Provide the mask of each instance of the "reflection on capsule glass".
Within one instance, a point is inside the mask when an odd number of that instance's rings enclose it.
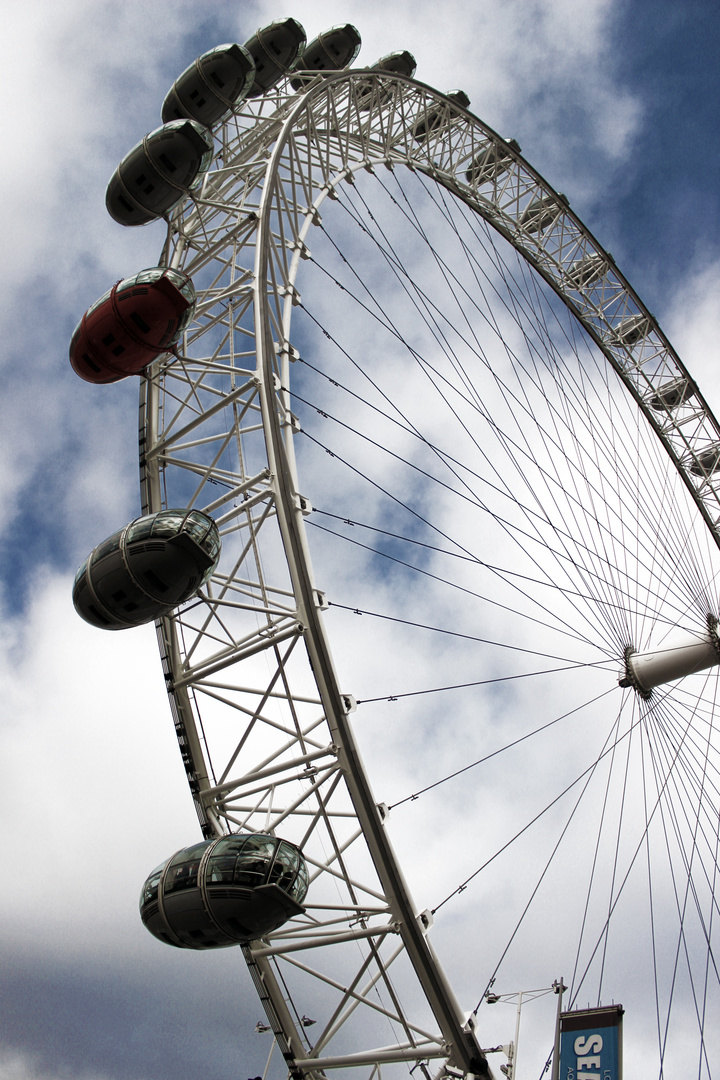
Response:
[[[97,627],[114,630],[137,626],[155,620],[191,598],[208,579],[217,565],[221,545],[217,526],[209,516],[198,510],[165,510],[135,520],[97,546],[77,572],[73,589],[73,604],[83,619]]]
[[[295,67],[299,70],[306,70],[314,73],[335,71],[349,66],[358,55],[361,45],[361,38],[357,29],[351,23],[331,28],[312,41],[298,58]],[[291,86],[298,90],[309,77],[298,77],[291,79]]]
[[[177,205],[191,189],[198,185],[211,163],[213,154],[213,141],[211,132],[196,120],[180,119],[166,124],[147,135],[123,159],[110,180],[106,194],[106,206],[113,219],[124,225],[141,225],[157,219]]]
[[[203,54],[180,75],[167,95],[162,108],[162,119],[164,123],[183,118],[193,119],[206,126],[211,126],[225,117],[233,107],[246,97],[254,81],[255,67],[252,57],[245,48],[237,44],[224,44]]]
[[[305,31],[301,24],[292,18],[287,18],[273,23],[257,31],[255,35],[244,43],[244,48],[250,53],[255,65],[255,79],[249,92],[248,97],[257,97],[273,87],[294,65],[300,52],[304,49],[306,42]]]
[[[180,851],[156,868],[147,879],[140,895],[140,914],[145,927],[161,941],[181,948],[206,949],[225,947],[247,942],[267,934],[304,910],[302,903],[308,890],[308,870],[301,853],[293,844],[266,834],[245,834],[227,836],[195,844]]]
[[[72,368],[86,381],[101,384],[114,382],[127,376],[139,373],[176,343],[194,313],[196,296],[192,281],[186,274],[169,268],[155,267],[141,272],[118,283],[89,308],[73,333],[69,351]]]

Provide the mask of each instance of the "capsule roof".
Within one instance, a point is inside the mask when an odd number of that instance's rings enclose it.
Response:
[[[351,23],[333,27],[321,34],[310,43],[296,60],[295,68],[299,71],[308,71],[314,74],[342,69],[350,65],[358,55],[361,45],[361,37],[357,29]],[[291,78],[291,84],[294,89],[299,89],[309,76]]]
[[[192,281],[185,273],[170,268],[154,267],[120,281],[95,302],[86,312],[73,333],[69,351],[71,365],[81,378],[94,383],[109,383],[142,371],[159,356],[168,351],[177,341],[194,313],[196,298]]]
[[[306,41],[305,31],[301,24],[292,18],[277,21],[261,29],[244,43],[244,47],[253,59],[255,66],[255,78],[247,97],[251,98],[259,96],[273,87],[295,64],[298,56],[305,47]]]
[[[179,76],[166,96],[162,109],[163,124],[182,118],[192,119],[209,127],[227,116],[231,109],[246,97],[255,79],[255,66],[252,56],[244,47],[234,43],[219,46],[202,54]]]
[[[106,194],[106,206],[111,216],[122,225],[141,225],[157,219],[177,205],[201,180],[211,163],[213,154],[213,140],[210,131],[195,120],[182,119],[167,123],[147,135],[123,159],[110,180]]]

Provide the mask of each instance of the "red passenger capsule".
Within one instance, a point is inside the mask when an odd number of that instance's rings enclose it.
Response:
[[[74,331],[70,345],[70,361],[75,372],[87,381],[99,384],[110,383],[141,372],[159,356],[175,344],[193,315],[196,297],[191,279],[182,272],[168,268],[157,267],[142,271],[135,276],[120,281],[89,308]]]

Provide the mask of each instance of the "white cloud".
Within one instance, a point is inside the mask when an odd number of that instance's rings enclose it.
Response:
[[[697,381],[702,392],[716,415],[720,412],[720,388],[718,384],[718,372],[720,368],[720,260],[710,258],[706,255],[695,259],[685,278],[678,283],[664,326],[669,337],[689,371]]]
[[[16,1052],[0,1048],[0,1080],[70,1080],[71,1074],[75,1080],[108,1080],[111,1073],[102,1074],[95,1072],[71,1073],[61,1065],[58,1069],[48,1068],[34,1055]]]
[[[142,935],[136,904],[144,873],[185,843],[197,828],[172,728],[152,627],[122,634],[99,635],[77,617],[71,604],[69,577],[39,572],[32,583],[31,601],[25,618],[6,619],[3,627],[4,751],[9,772],[0,797],[0,815],[5,842],[17,867],[38,861],[44,882],[52,882],[52,888],[38,888],[37,872],[19,874],[2,899],[4,928],[13,927],[13,941],[78,954],[93,952],[100,946],[118,958],[137,948],[136,939]]]

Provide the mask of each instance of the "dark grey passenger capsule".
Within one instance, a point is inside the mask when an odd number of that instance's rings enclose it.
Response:
[[[619,342],[626,347],[630,347],[647,337],[650,329],[650,324],[648,318],[641,312],[626,318],[613,328],[613,333]]]
[[[255,79],[248,94],[251,98],[259,96],[270,89],[294,66],[298,56],[304,48],[306,43],[305,31],[301,24],[291,18],[272,23],[258,32],[244,43],[244,47],[253,59],[255,66]]]
[[[79,615],[90,624],[104,629],[115,630],[142,625],[166,614],[192,597],[211,575],[219,559],[221,543],[216,523],[202,511],[172,509],[139,518],[112,535],[93,550],[76,574],[73,590],[73,603]]]
[[[411,78],[414,76],[417,64],[414,56],[409,51],[405,50],[391,53],[383,57],[371,66],[370,70],[375,71],[384,71],[395,74],[399,74]]]
[[[206,126],[211,126],[227,116],[232,108],[246,97],[255,79],[255,67],[253,59],[247,50],[238,44],[224,44],[206,52],[198,58],[179,76],[166,96],[162,109],[162,123],[184,118],[192,119]]]
[[[520,153],[522,149],[515,139],[507,139],[504,145],[490,142],[475,157],[466,173],[466,179],[469,184],[477,186],[490,181],[497,181],[511,166],[514,160],[511,150]]]
[[[402,75],[410,78],[414,75],[416,68],[415,58],[407,51],[399,51],[386,55],[370,67],[371,73],[376,71]],[[356,99],[360,108],[365,111],[369,109],[374,101],[376,105],[381,105],[392,97],[392,90],[369,79],[365,85],[359,85],[356,91]]]
[[[720,471],[720,443],[715,443],[705,450],[694,456],[690,466],[690,472],[699,477],[708,477],[713,474]]]
[[[603,277],[609,268],[608,261],[604,255],[598,253],[588,255],[572,264],[567,273],[567,279],[573,288],[578,289],[590,286]]]
[[[200,950],[227,947],[248,942],[268,934],[304,910],[302,903],[308,890],[308,870],[300,850],[289,842],[267,834],[238,834],[201,842],[179,851],[150,874],[142,888],[139,913],[146,928],[161,941],[177,947]]]
[[[358,55],[361,45],[361,38],[357,29],[350,23],[331,28],[314,39],[304,50],[298,58],[295,67],[298,71],[308,71],[313,75],[293,77],[291,84],[294,89],[299,89],[304,82],[318,73],[340,70],[350,65]]]
[[[416,122],[413,127],[412,132],[415,139],[420,142],[427,138],[429,134],[440,127],[446,120],[451,121],[459,114],[453,108],[448,109],[443,104],[426,111]],[[446,96],[450,101],[464,109],[469,105],[470,100],[467,94],[461,90],[448,91]]]
[[[556,222],[562,212],[558,205],[558,201],[566,205],[568,204],[568,199],[564,194],[558,193],[557,197],[553,194],[549,194],[536,198],[525,207],[519,219],[519,223],[525,232],[532,234],[543,231],[550,225]]]
[[[213,140],[209,130],[196,121],[184,119],[168,123],[147,135],[123,159],[109,182],[106,195],[106,206],[111,216],[122,225],[141,225],[157,219],[170,210],[199,182],[211,164],[213,153]]]
[[[650,399],[650,405],[656,412],[671,411],[686,403],[695,394],[695,389],[689,378],[681,377],[676,379],[667,381],[659,386],[656,393]]]

